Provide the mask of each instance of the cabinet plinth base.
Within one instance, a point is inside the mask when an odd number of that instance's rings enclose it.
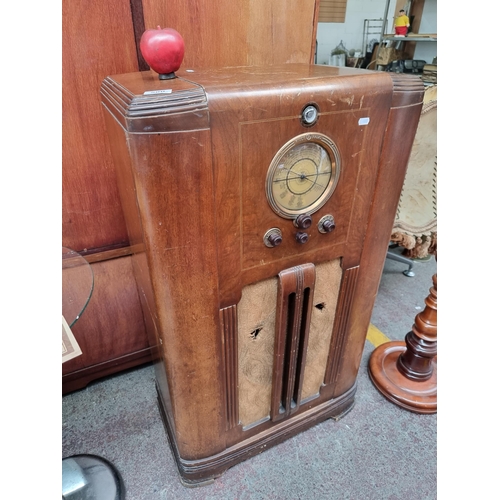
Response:
[[[403,341],[393,341],[381,345],[375,349],[370,358],[369,367],[369,375],[376,388],[390,401],[410,411],[423,414],[437,413],[437,359],[432,360],[433,370],[431,377],[425,381],[413,381],[401,374],[397,368],[398,357],[406,351],[408,345]]]
[[[215,455],[197,460],[184,460],[179,455],[171,425],[167,416],[161,394],[157,387],[159,409],[167,434],[169,443],[179,471],[181,483],[185,486],[190,487],[204,486],[212,483],[214,479],[221,476],[227,469],[270,448],[319,423],[330,418],[339,419],[350,411],[354,404],[354,398],[357,387],[356,383],[352,388],[339,397],[328,401],[301,413],[292,419],[277,423],[275,427],[240,442]]]

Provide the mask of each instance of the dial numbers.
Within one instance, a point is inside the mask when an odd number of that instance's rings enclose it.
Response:
[[[267,179],[267,194],[270,205],[281,216],[291,218],[303,212],[311,213],[319,209],[330,197],[338,180],[339,168],[339,156],[335,144],[327,137],[320,134],[304,134],[297,137],[288,143],[278,152],[270,166]]]

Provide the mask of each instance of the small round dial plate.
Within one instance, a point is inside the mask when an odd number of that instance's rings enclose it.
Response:
[[[315,123],[318,117],[318,111],[316,107],[312,105],[309,105],[303,110],[302,115],[302,121],[307,125],[311,125]]]
[[[266,193],[270,205],[277,214],[286,218],[294,218],[299,215],[305,213],[311,214],[320,209],[331,196],[337,184],[340,173],[340,157],[336,146],[331,139],[322,134],[309,134],[299,135],[284,145],[275,156],[269,168],[266,181]]]

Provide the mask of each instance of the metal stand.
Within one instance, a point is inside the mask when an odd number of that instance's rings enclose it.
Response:
[[[119,473],[113,465],[103,458],[93,455],[75,455],[62,460],[62,500],[123,500],[125,497],[125,491],[123,482]]]
[[[408,277],[414,277],[415,275],[414,271],[412,270],[414,264],[412,260],[408,258],[402,256],[398,254],[393,253],[389,250],[388,249],[387,256],[388,259],[403,263],[408,265],[409,267],[407,270],[403,271],[403,274]]]
[[[364,19],[363,36],[363,41],[362,54],[364,58],[368,51],[368,46],[371,40],[369,35],[376,35],[377,40],[383,35],[383,31],[382,31],[384,23],[382,18],[378,19]]]

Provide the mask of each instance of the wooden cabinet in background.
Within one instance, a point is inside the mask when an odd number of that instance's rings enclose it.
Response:
[[[93,380],[146,362],[151,360],[150,348],[145,331],[144,321],[130,255],[91,264],[94,276],[94,291],[86,309],[72,329],[83,354],[63,364],[63,391],[68,392],[83,387]]]
[[[138,290],[134,290],[128,258],[130,244],[117,186],[116,173],[105,128],[99,88],[102,81],[107,75],[149,70],[137,48],[140,37],[145,30],[160,25],[177,29],[185,39],[186,51],[182,68],[191,67],[294,63],[313,62],[319,0],[221,0],[215,3],[210,0],[106,0],[62,0],[62,118],[63,122],[62,177],[62,245],[82,253],[90,261],[96,277],[95,289],[87,310],[72,328],[84,355],[63,365],[63,393],[83,387],[92,380],[150,360],[147,354],[147,337]],[[124,317],[122,304],[128,304]]]

